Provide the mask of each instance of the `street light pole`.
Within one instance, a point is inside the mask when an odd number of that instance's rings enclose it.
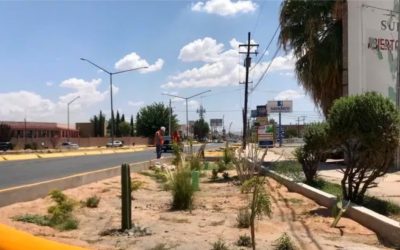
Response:
[[[75,98],[67,104],[67,117],[68,123],[67,127],[68,125],[67,132],[67,139],[69,143],[70,135],[70,128],[69,124],[70,124],[69,107],[71,103],[72,103],[79,98],[81,97],[79,96],[78,96]]]
[[[135,68],[127,70],[120,71],[114,72],[110,72],[99,66],[91,61],[84,58],[79,58],[83,61],[85,61],[91,64],[97,68],[98,68],[108,74],[109,74],[110,78],[110,93],[111,99],[110,97],[111,103],[111,132],[110,130],[112,140],[111,141],[113,147],[114,145],[114,121],[113,104],[113,100],[112,81],[112,77],[113,75],[137,70],[149,68],[147,67],[143,67]]]
[[[188,100],[192,98],[208,92],[211,92],[211,90],[207,90],[207,91],[202,92],[198,94],[188,97],[184,97],[180,96],[172,95],[164,93],[161,94],[164,95],[168,96],[175,97],[182,99],[184,99],[186,102],[186,128],[187,136],[189,135],[189,131],[188,116]]]

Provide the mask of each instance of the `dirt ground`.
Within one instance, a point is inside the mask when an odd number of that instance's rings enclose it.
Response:
[[[28,213],[46,214],[47,207],[52,203],[47,199],[41,199],[0,208],[0,222],[31,234],[52,240],[91,249],[117,249],[142,250],[151,249],[159,243],[165,243],[169,249],[186,250],[202,250],[211,249],[211,244],[221,238],[228,244],[230,249],[244,249],[234,245],[240,235],[250,235],[250,229],[238,229],[236,220],[238,209],[247,204],[247,199],[245,195],[240,193],[240,188],[229,182],[210,182],[208,178],[202,178],[200,185],[201,190],[195,193],[195,208],[192,212],[186,211],[169,211],[171,200],[170,193],[162,190],[159,183],[146,176],[139,174],[132,174],[132,178],[146,182],[144,188],[132,193],[135,199],[132,204],[133,212],[133,221],[136,225],[148,227],[154,234],[142,237],[124,236],[99,236],[100,232],[106,229],[119,228],[121,218],[120,178],[118,177],[65,191],[64,193],[77,200],[83,200],[92,195],[100,196],[101,200],[98,208],[78,208],[74,213],[80,222],[79,229],[65,232],[60,232],[49,227],[43,227],[32,224],[12,221],[12,216]],[[273,214],[271,219],[266,217],[257,221],[256,241],[258,249],[274,249],[275,243],[282,233],[287,232],[292,238],[300,249],[310,250],[351,249],[382,249],[375,234],[352,220],[343,217],[336,228],[329,228],[332,220],[327,209],[319,206],[312,201],[296,193],[289,193],[285,187],[278,185],[273,179],[267,179],[273,205]]]

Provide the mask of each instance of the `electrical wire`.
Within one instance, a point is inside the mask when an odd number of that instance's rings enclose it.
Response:
[[[265,0],[263,0],[262,4],[260,8],[259,14],[254,28],[253,31],[253,38],[254,36],[256,31],[260,18],[265,2]]]
[[[254,87],[249,94],[249,95],[254,92],[254,91],[260,83],[268,71],[273,62],[277,55],[280,49],[280,47],[278,47],[273,57],[268,66],[260,78],[257,83]]]
[[[275,32],[268,45],[261,56],[260,57],[256,63],[250,70],[250,71],[254,69],[259,63],[262,59],[263,57],[267,52],[270,46],[276,35],[278,31],[280,26],[278,24],[278,26],[275,31]]]

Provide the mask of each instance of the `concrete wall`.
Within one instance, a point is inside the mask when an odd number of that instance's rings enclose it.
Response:
[[[62,191],[67,189],[74,188],[120,175],[121,169],[120,165],[112,168],[102,170],[89,172],[71,176],[33,184],[12,188],[0,190],[0,207],[9,205],[20,202],[25,202],[46,197],[51,189],[59,189]],[[172,157],[160,159],[130,164],[131,172],[139,172],[145,169],[147,169],[156,162],[164,163],[168,163],[172,161]]]
[[[111,138],[107,137],[90,137],[88,138],[70,138],[70,141],[76,143],[81,147],[86,147],[105,146],[107,142],[111,142]],[[67,142],[69,140],[66,138],[27,138],[26,140],[28,143],[35,142],[38,144],[39,149],[42,142],[44,142],[45,146],[53,149],[55,144],[57,146],[63,142]],[[148,139],[140,137],[121,137],[119,138],[115,137],[114,140],[124,141],[125,145],[130,145],[131,146],[134,142],[136,146],[137,145],[148,145]],[[25,138],[14,138],[10,141],[16,146],[16,149],[23,149],[25,144]]]

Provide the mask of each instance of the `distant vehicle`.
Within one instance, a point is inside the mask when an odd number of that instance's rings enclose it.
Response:
[[[113,141],[115,142],[110,142],[106,144],[106,147],[123,147],[123,142],[119,141]]]
[[[62,149],[77,149],[79,148],[78,144],[71,142],[65,142],[61,144],[60,147]]]
[[[164,144],[162,146],[163,151],[166,152],[168,151],[166,150],[172,150],[173,148],[172,149],[171,137],[169,136],[163,136],[164,142]]]
[[[222,139],[218,139],[217,142],[218,143],[223,143],[223,140]]]
[[[2,151],[13,150],[13,146],[11,142],[0,142],[0,150]]]

